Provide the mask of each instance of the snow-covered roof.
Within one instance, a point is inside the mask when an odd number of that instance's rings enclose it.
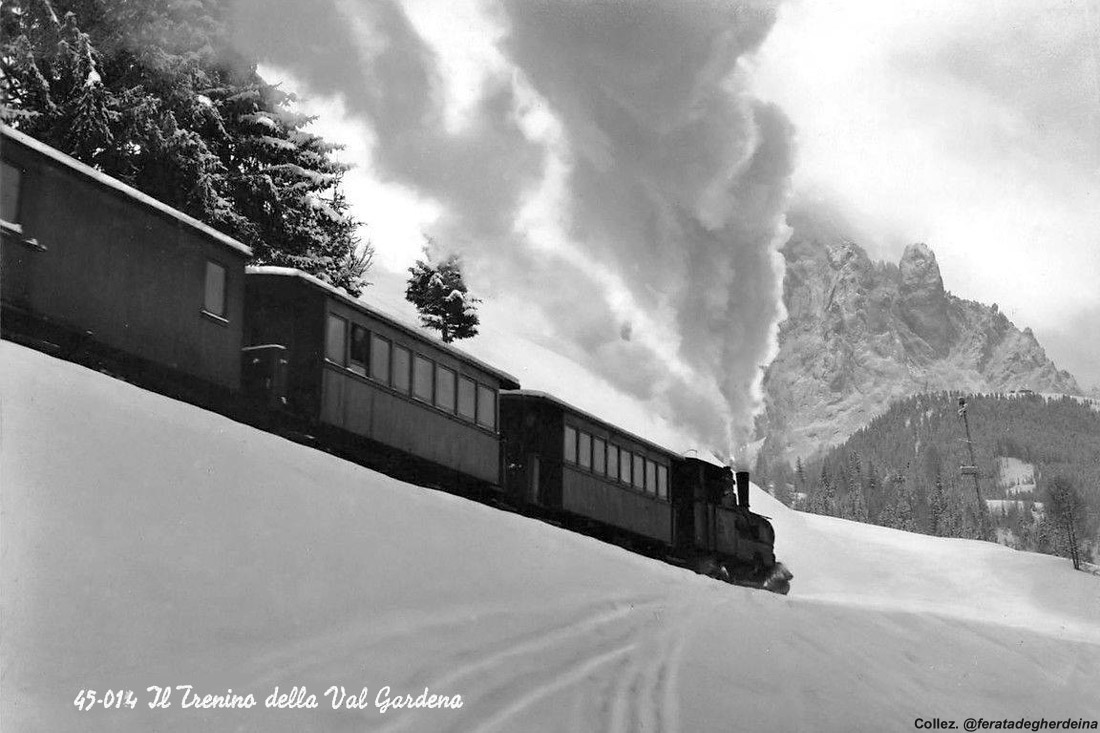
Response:
[[[620,427],[603,418],[576,407],[548,393],[535,390],[514,389],[502,392],[502,396],[514,396],[545,400],[584,418],[605,426],[612,431],[653,450],[675,456],[680,454],[663,446]]]
[[[384,321],[408,334],[428,343],[439,350],[450,353],[457,359],[469,363],[499,378],[502,389],[514,389],[520,386],[518,379],[512,375],[477,358],[458,348],[443,342],[415,326],[404,322],[399,318],[365,302],[361,299],[354,298],[342,290],[307,273],[294,268],[271,266],[248,266],[245,274],[285,276],[297,278],[338,298],[350,306],[374,318]]]
[[[0,125],[0,135],[31,149],[37,153],[104,186],[112,189],[135,201],[166,215],[247,256],[252,256],[252,251],[249,247],[218,231],[206,224],[175,209],[102,172],[95,169],[25,134],[4,125]]]

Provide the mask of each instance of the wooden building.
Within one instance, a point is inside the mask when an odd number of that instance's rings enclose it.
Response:
[[[278,357],[286,361],[286,404],[291,411],[319,423],[418,458],[463,477],[500,486],[499,391],[519,387],[515,378],[378,310],[305,273],[293,269],[274,267],[249,267],[246,278],[247,319],[245,337],[246,348],[273,345],[285,347]]]
[[[0,126],[0,232],[0,295],[5,333],[28,326],[45,331],[49,338],[102,347],[127,358],[138,374],[160,371],[228,390],[239,388],[244,299],[244,269],[251,252],[249,248],[121,182],[8,127]]]

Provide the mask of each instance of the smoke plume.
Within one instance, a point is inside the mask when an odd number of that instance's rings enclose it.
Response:
[[[743,61],[758,48],[776,19],[773,5],[752,3],[510,0],[478,11],[491,26],[473,97],[457,113],[443,55],[413,23],[414,13],[394,0],[239,1],[236,16],[237,35],[246,50],[293,74],[312,93],[339,96],[350,113],[365,120],[373,133],[372,162],[381,175],[437,202],[444,213],[431,235],[459,252],[494,292],[524,295],[543,313],[559,349],[721,450],[747,437],[760,397],[761,369],[772,357],[781,306],[782,263],[776,251],[786,233],[782,220],[791,168],[791,128],[781,111],[748,95]]]

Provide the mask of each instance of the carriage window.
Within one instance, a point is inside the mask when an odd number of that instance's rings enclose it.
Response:
[[[432,399],[433,366],[431,361],[424,357],[417,355],[414,360],[413,379],[413,388],[415,397],[430,403]]]
[[[206,264],[204,309],[210,314],[224,318],[226,310],[225,295],[226,291],[225,284],[226,272],[224,266],[208,260]]]
[[[631,478],[632,454],[625,449],[620,451],[620,479],[623,483],[630,484]]]
[[[330,314],[327,322],[325,358],[341,366],[345,365],[346,322],[344,318]]]
[[[660,499],[668,499],[668,467],[659,464],[657,467],[657,494]]]
[[[578,459],[578,464],[585,468],[591,468],[591,453],[592,451],[591,436],[582,432],[579,434]]]
[[[608,445],[607,462],[607,475],[612,479],[617,480],[619,476],[619,447],[612,445]]]
[[[22,176],[22,171],[4,160],[0,169],[0,213],[0,220],[10,224],[18,225],[20,221],[19,214],[19,204]]]
[[[393,365],[392,363],[393,378],[392,382],[395,389],[406,394],[410,391],[410,373],[411,355],[409,350],[403,347],[395,345],[393,348]]]
[[[361,375],[366,376],[366,367],[368,355],[368,333],[365,328],[357,324],[352,324],[351,329],[351,338],[349,360],[349,369]]]
[[[436,406],[452,414],[455,410],[455,379],[456,375],[454,371],[445,367],[437,366],[436,371],[436,385],[435,402]]]
[[[564,460],[571,463],[575,463],[577,458],[577,433],[575,429],[565,425],[564,434]]]
[[[385,384],[389,384],[390,372],[390,342],[375,334],[371,334],[371,377]]]
[[[632,482],[633,486],[640,489],[644,489],[645,476],[644,473],[644,458],[640,455],[633,455],[633,473]]]
[[[650,460],[646,460],[646,482],[645,480],[647,494],[657,495],[657,487],[656,464]]]
[[[598,474],[602,475],[605,473],[606,445],[603,439],[597,438],[593,438],[593,470]]]
[[[467,377],[463,376],[459,378],[458,389],[458,411],[459,415],[472,421],[476,418],[476,385],[475,381]]]
[[[478,424],[491,429],[496,429],[496,394],[494,390],[478,384],[477,417]]]

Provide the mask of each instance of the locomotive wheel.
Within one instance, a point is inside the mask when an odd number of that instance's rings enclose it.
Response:
[[[724,566],[720,566],[717,560],[712,556],[703,556],[697,559],[695,567],[695,571],[700,574],[716,579],[720,578],[721,570],[725,570]]]

